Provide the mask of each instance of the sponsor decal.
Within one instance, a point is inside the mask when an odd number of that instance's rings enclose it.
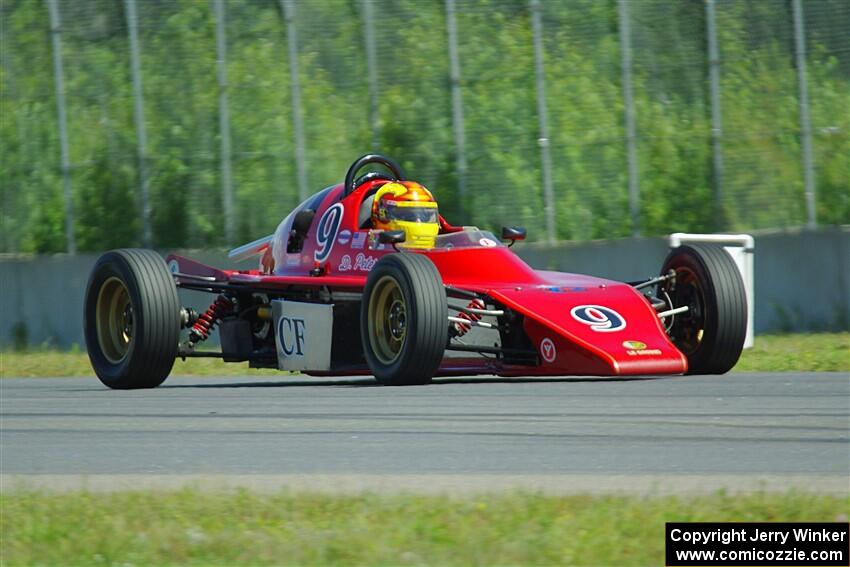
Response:
[[[648,349],[644,350],[627,350],[626,353],[630,356],[657,356],[662,355],[662,351],[658,349]]]
[[[342,257],[340,265],[338,269],[342,272],[349,271],[358,271],[367,272],[371,271],[374,266],[377,262],[378,258],[371,256],[367,256],[362,253],[358,253],[353,262],[350,256],[347,254]]]
[[[338,236],[337,241],[340,245],[347,245],[351,238],[351,231],[347,230],[340,231]]]
[[[168,262],[168,267],[170,271],[172,274],[180,272],[179,268],[179,264],[176,259],[172,259],[172,260]]]
[[[646,344],[640,341],[630,340],[623,341],[622,346],[626,349],[626,353],[630,356],[657,356],[662,354],[661,350],[657,349],[648,349]]]
[[[545,362],[551,363],[554,362],[557,356],[557,352],[554,344],[552,340],[547,337],[542,340],[540,344],[540,353]]]
[[[587,291],[587,288],[581,287],[572,287],[550,286],[545,286],[544,289],[549,292],[554,293],[579,292],[583,292]]]
[[[355,232],[351,239],[351,249],[363,249],[367,238],[368,233],[364,232]]]
[[[386,246],[378,241],[376,232],[370,232],[368,238],[368,248],[371,250],[384,250]]]
[[[300,259],[299,255],[295,254],[287,254],[285,260],[285,265],[288,266],[295,266],[299,264],[300,263]]]
[[[329,257],[334,245],[344,210],[342,203],[336,203],[325,211],[320,220],[317,229],[316,236],[317,248],[314,255],[315,262],[324,262]]]
[[[576,320],[590,327],[593,331],[600,332],[616,332],[626,328],[626,320],[621,315],[611,308],[597,305],[581,305],[574,307],[571,311],[571,316]]]
[[[491,239],[485,237],[479,240],[479,244],[483,247],[495,247],[499,244],[498,243]]]
[[[277,329],[277,336],[280,343],[282,353],[287,357],[296,356],[304,356],[305,331],[306,327],[304,319],[284,316],[279,319]]]

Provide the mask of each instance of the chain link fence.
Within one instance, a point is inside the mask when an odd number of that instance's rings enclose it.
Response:
[[[686,231],[733,231],[850,223],[850,4],[845,0],[346,0],[203,0],[10,0],[0,5],[0,145],[0,252],[95,251],[119,246],[194,247],[234,245],[271,233],[282,216],[307,195],[340,180],[349,164],[361,154],[376,150],[398,159],[411,177],[432,189],[449,221],[495,229],[504,224],[525,224],[534,241],[581,240]]]

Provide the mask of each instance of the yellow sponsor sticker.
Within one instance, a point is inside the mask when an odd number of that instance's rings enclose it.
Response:
[[[627,340],[628,341],[623,341],[622,346],[626,349],[626,353],[630,356],[655,356],[663,354],[660,349],[647,349],[647,345],[641,341]]]

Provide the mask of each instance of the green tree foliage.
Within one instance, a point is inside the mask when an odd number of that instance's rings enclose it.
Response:
[[[310,193],[340,180],[353,158],[375,149],[396,157],[410,174],[434,190],[449,220],[496,230],[501,224],[527,224],[532,239],[543,237],[543,194],[531,16],[528,0],[456,0],[468,171],[465,195],[460,195],[452,117],[445,7],[443,0],[374,0],[371,27],[364,25],[361,0],[296,1],[297,57]],[[797,76],[790,1],[721,0],[717,6],[723,122],[724,177],[720,219],[715,210],[704,1],[644,0],[630,3],[640,200],[639,227],[647,236],[675,231],[747,230],[798,225],[805,223]],[[155,247],[224,246],[215,18],[211,2],[138,1],[149,185]],[[616,0],[542,1],[545,83],[558,238],[581,240],[632,235],[629,209],[618,11]],[[60,1],[76,239],[80,251],[141,244],[138,157],[124,3],[108,0]],[[38,0],[9,0],[0,4],[0,221],[0,251],[61,252],[66,245],[51,39],[46,4]],[[298,202],[288,31],[278,0],[225,3],[229,102],[238,241],[247,241],[272,232],[281,218]],[[807,59],[819,224],[850,224],[850,8],[845,0],[806,2]],[[373,143],[364,33],[375,38],[380,140]]]
[[[80,250],[93,250],[108,249],[132,246],[138,244],[137,236],[139,232],[139,216],[134,200],[134,193],[131,175],[110,163],[105,158],[89,165],[80,176],[76,176],[78,210],[75,216],[79,219],[76,234]]]

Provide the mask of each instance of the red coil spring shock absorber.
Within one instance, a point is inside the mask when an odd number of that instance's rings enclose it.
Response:
[[[458,322],[454,322],[454,327],[458,337],[461,337],[471,330],[471,325]],[[457,315],[458,318],[465,319],[472,322],[476,322],[482,319],[481,315],[474,313],[459,312]],[[485,303],[480,299],[475,298],[466,307],[470,309],[485,309],[486,307]]]
[[[232,308],[233,304],[231,300],[223,295],[219,295],[206,311],[198,319],[191,329],[189,336],[189,341],[193,344],[197,342],[205,340],[209,337],[212,327],[218,322],[225,312]]]

